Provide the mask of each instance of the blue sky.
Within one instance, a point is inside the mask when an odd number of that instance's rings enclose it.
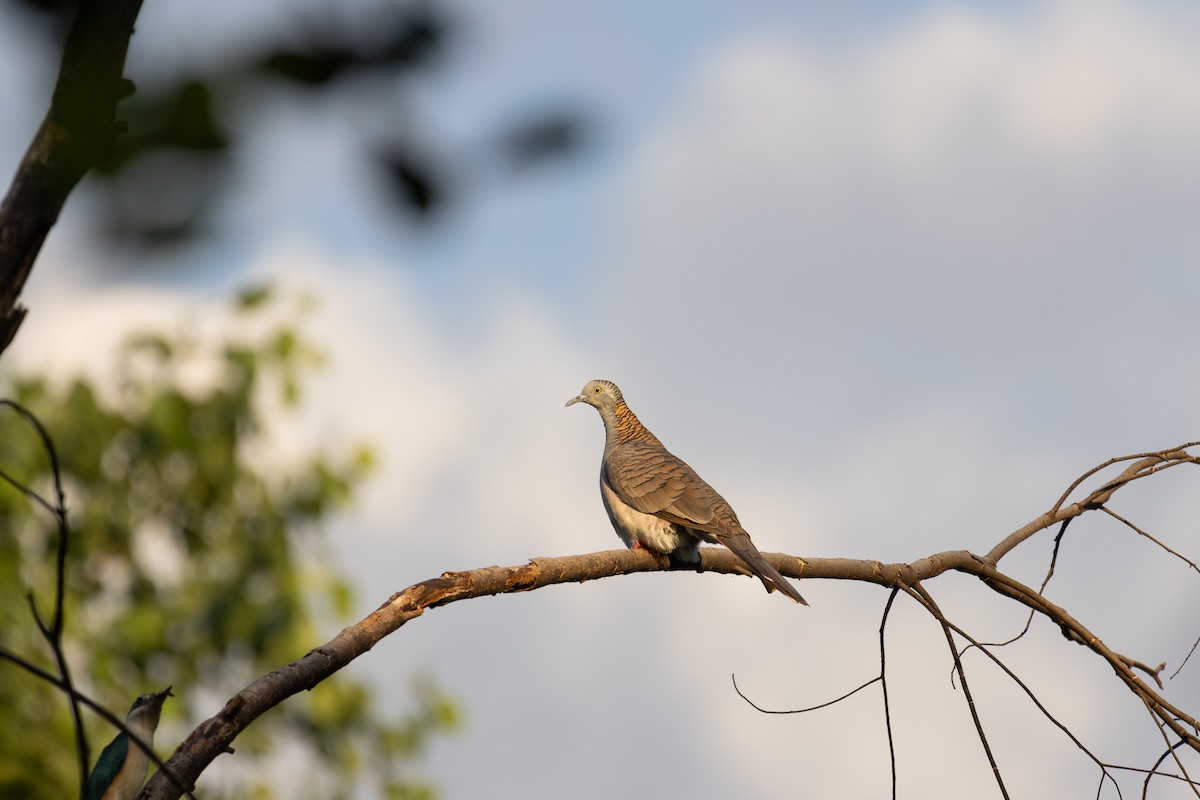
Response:
[[[366,613],[391,592],[444,571],[618,546],[595,494],[601,427],[590,410],[561,406],[590,377],[614,378],[645,423],[729,499],[763,550],[908,561],[945,549],[984,550],[1047,508],[1078,473],[1109,457],[1198,439],[1195,309],[1200,196],[1200,14],[1186,3],[1055,0],[1040,4],[664,4],[458,3],[463,41],[415,100],[430,135],[462,151],[517,110],[562,99],[579,102],[599,120],[594,149],[576,165],[515,182],[485,181],[440,232],[413,232],[362,186],[352,108],[314,120],[302,103],[283,103],[247,156],[268,152],[227,210],[222,242],[187,276],[93,286],[75,205],[33,275],[30,318],[12,357],[63,368],[99,361],[127,325],[211,314],[215,296],[248,278],[271,277],[322,298],[316,324],[334,362],[301,423],[285,428],[279,451],[367,436],[381,444],[385,470],[334,532]],[[730,692],[731,671],[766,706],[798,706],[826,700],[871,675],[882,591],[818,581],[802,587],[814,608],[796,610],[745,580],[657,574],[437,609],[351,668],[380,680],[390,704],[404,707],[396,677],[427,669],[466,704],[469,731],[435,749],[428,769],[451,796],[526,796],[530,776],[579,796],[880,797],[889,783],[877,696],[803,718],[757,716]],[[1175,609],[1195,607],[1197,587],[1184,570],[1102,520],[1073,527],[1053,595],[1119,649],[1149,663],[1178,662],[1195,635]],[[902,796],[954,797],[989,780],[935,627],[909,607],[894,619]],[[1050,630],[1037,629],[1011,662],[1106,757],[1148,763],[1158,737],[1114,682]],[[1074,796],[1096,785],[1091,765],[978,662],[976,695],[1015,796]],[[225,3],[200,13],[182,5],[148,4],[130,60],[136,70],[144,46],[197,59],[291,13],[289,4]],[[1193,543],[1198,496],[1179,479],[1132,490],[1117,509],[1186,551]],[[4,96],[0,167],[12,169],[37,121],[50,69],[0,70]],[[1024,619],[974,583],[948,578],[929,587],[950,615],[984,638],[1006,638]],[[1005,565],[1027,582],[1040,579],[1049,545],[1040,539]],[[1197,680],[1186,672],[1168,688],[1184,708],[1195,707]],[[0,59],[21,58],[20,37],[4,37]]]

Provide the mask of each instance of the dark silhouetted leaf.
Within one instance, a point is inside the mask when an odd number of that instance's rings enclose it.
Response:
[[[260,66],[264,71],[303,85],[312,86],[322,85],[337,77],[346,69],[358,63],[345,52],[310,52],[282,51],[267,57]]]
[[[499,141],[501,154],[508,165],[518,170],[574,153],[582,144],[585,126],[582,116],[572,112],[562,111],[522,122],[501,135]]]
[[[403,11],[391,10],[379,18],[364,32],[353,31],[324,22],[299,45],[281,48],[260,60],[258,68],[264,72],[309,87],[320,87],[353,72],[369,69],[411,70],[426,66],[440,50],[448,26],[428,8],[417,8]]]
[[[380,158],[385,168],[392,187],[398,198],[409,208],[423,215],[428,215],[439,209],[443,199],[430,167],[426,160],[414,157],[409,151],[396,149],[383,154]]]
[[[201,153],[222,154],[229,146],[230,140],[214,109],[211,90],[205,82],[188,79],[158,94],[138,94],[120,106],[119,112],[128,126],[127,134],[118,138],[103,161],[97,164],[96,172],[103,176],[115,176],[131,162],[147,154],[166,149],[178,149]]]

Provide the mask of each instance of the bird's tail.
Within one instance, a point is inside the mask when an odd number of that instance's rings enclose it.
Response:
[[[791,583],[772,565],[762,555],[744,531],[738,531],[737,533],[718,536],[720,542],[727,547],[747,565],[761,581],[769,593],[776,590],[799,604],[807,606],[807,602]]]

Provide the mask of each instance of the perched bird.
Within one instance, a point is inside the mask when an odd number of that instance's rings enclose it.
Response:
[[[146,780],[150,761],[140,747],[130,741],[128,733],[122,731],[104,748],[89,777],[88,784],[88,800],[131,800],[136,797]],[[160,692],[144,694],[136,699],[125,721],[126,727],[148,746],[152,746],[154,733],[158,725],[162,706],[166,698],[173,695],[170,687]]]
[[[699,545],[702,541],[723,545],[734,552],[762,582],[769,593],[775,589],[798,603],[808,605],[801,595],[758,551],[727,501],[707,484],[688,464],[671,453],[638,419],[625,402],[619,388],[608,380],[591,380],[566,406],[581,402],[594,406],[603,420],[606,436],[600,476],[602,502],[617,533],[628,547],[668,555],[672,561],[698,567],[700,562]]]

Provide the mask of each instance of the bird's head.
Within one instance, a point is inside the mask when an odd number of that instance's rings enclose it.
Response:
[[[616,384],[610,381],[598,379],[589,381],[583,388],[580,394],[568,401],[565,405],[568,406],[581,402],[591,405],[599,410],[611,409],[623,402],[623,396]]]
[[[174,696],[171,690],[171,686],[159,692],[143,694],[136,699],[132,706],[127,719],[127,725],[131,725],[134,721],[144,720],[152,731],[157,726],[163,704],[168,696]]]

